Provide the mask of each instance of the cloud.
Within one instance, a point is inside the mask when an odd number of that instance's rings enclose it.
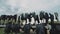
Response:
[[[58,3],[59,0],[19,0],[21,1],[19,5],[20,5],[20,7],[28,9],[28,8],[31,9],[36,9],[34,10],[39,9],[49,9],[57,5],[59,5],[59,1]]]
[[[2,10],[7,11],[7,13],[5,12],[5,14],[11,14],[12,13],[12,14],[16,14],[17,13],[18,14],[18,13],[23,13],[23,12],[33,12],[34,10],[35,12],[38,11],[37,13],[39,13],[40,10],[43,10],[47,12],[50,11],[53,12],[56,11],[60,7],[60,4],[59,4],[60,3],[60,0],[0,0],[0,8],[3,8]],[[59,6],[57,9],[57,6]],[[56,7],[56,10],[55,7]],[[15,9],[17,9],[15,10]],[[1,10],[1,9],[0,9]],[[51,10],[52,10],[52,11]]]

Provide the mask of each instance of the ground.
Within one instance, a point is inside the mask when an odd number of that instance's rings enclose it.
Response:
[[[4,34],[4,28],[0,28],[0,34]],[[12,33],[11,32],[11,34],[12,34]],[[20,32],[20,34],[21,34],[21,33]]]
[[[0,28],[0,34],[4,34],[4,28]]]

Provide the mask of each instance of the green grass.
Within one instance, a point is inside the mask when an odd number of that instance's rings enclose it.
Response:
[[[4,34],[4,28],[0,28],[0,34]]]
[[[4,28],[0,28],[0,34],[4,34]],[[13,34],[12,32],[11,34]],[[20,32],[20,34],[21,34],[21,33]]]

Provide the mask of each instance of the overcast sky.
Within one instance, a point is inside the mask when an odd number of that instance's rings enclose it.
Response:
[[[58,12],[59,14],[59,18],[60,16],[60,0],[0,0],[0,15],[5,14],[19,14],[27,12],[34,12],[34,10],[37,14],[38,13],[42,10],[48,12],[55,13],[53,12]]]

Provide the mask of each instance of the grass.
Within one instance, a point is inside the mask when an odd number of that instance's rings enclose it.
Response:
[[[0,34],[4,34],[4,28],[0,28]],[[11,34],[13,34],[12,32]],[[21,33],[20,32],[20,34],[21,34]]]
[[[4,28],[0,28],[0,34],[4,34]]]

